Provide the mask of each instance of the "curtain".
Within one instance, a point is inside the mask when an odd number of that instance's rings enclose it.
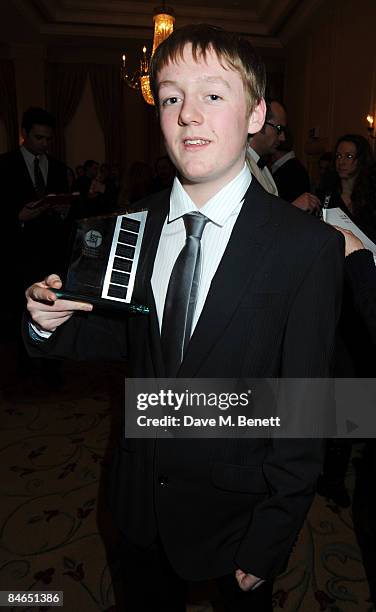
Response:
[[[8,149],[15,149],[19,143],[18,119],[17,110],[17,101],[14,66],[12,60],[0,60],[0,114],[4,121],[7,133]]]
[[[88,67],[86,64],[72,63],[50,63],[48,67],[48,85],[47,89],[48,105],[50,111],[56,118],[56,131],[54,140],[51,147],[54,155],[60,160],[65,161],[66,150],[65,139],[65,128],[73,118],[82,96],[83,90],[88,72]]]
[[[117,165],[122,168],[125,163],[124,155],[125,145],[125,124],[124,115],[122,111],[123,106],[122,99],[123,95],[119,73],[119,67],[114,65],[109,65],[91,64],[89,68],[89,75],[92,88],[95,107],[99,122],[103,130],[105,143],[106,162],[112,165]]]

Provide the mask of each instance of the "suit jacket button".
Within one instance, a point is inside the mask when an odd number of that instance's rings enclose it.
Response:
[[[169,482],[168,477],[164,475],[160,475],[158,479],[158,482],[160,486],[167,486]]]

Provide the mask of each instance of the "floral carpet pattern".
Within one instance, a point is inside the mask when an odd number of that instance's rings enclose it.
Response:
[[[28,385],[18,383],[9,366],[12,346],[2,344],[3,380],[1,386],[0,485],[1,489],[0,524],[0,590],[33,590],[64,591],[64,610],[71,612],[116,611],[112,582],[97,518],[107,511],[98,507],[99,487],[109,467],[112,442],[111,432],[116,431],[121,411],[121,367],[108,365],[64,364],[64,385],[60,391],[52,391],[36,379],[28,381]],[[352,526],[351,511],[342,509],[317,496],[291,557],[288,570],[276,581],[273,598],[274,610],[288,612],[374,612]],[[192,612],[209,612],[211,605],[203,603],[187,607]],[[47,605],[39,608],[15,607],[6,610],[53,610]],[[353,477],[350,466],[349,487]]]

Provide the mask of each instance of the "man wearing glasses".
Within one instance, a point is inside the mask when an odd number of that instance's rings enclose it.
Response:
[[[265,123],[261,131],[251,137],[247,153],[247,161],[252,173],[268,193],[278,195],[278,189],[271,173],[264,161],[266,157],[275,153],[280,145],[286,141],[287,114],[283,105],[273,99],[272,101],[267,102],[267,110]],[[292,202],[294,206],[308,212],[313,213],[319,210],[320,206],[320,201],[315,195],[305,192]]]

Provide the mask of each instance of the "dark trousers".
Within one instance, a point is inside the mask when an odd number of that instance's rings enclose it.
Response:
[[[365,444],[362,459],[357,463],[355,488],[353,500],[353,516],[354,528],[360,549],[362,554],[363,562],[369,585],[372,603],[376,606],[376,484],[376,439],[368,439]]]
[[[117,602],[123,612],[185,612],[188,595],[188,584],[177,575],[171,566],[159,541],[146,550],[142,550],[123,540],[112,563],[113,577],[118,586],[115,590],[117,594]],[[233,574],[218,578],[214,581],[217,592],[214,599],[221,605],[215,610],[222,610],[226,612],[272,612],[272,595],[273,583],[269,580],[253,591],[243,592],[238,585],[235,576]]]

